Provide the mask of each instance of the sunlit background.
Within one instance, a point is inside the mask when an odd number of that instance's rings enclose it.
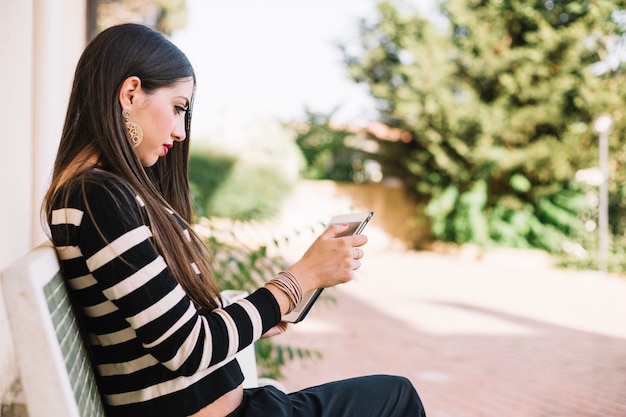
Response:
[[[360,124],[371,122],[373,109],[371,98],[362,85],[358,85],[349,79],[338,43],[356,43],[358,39],[359,20],[373,16],[375,2],[371,0],[298,0],[267,0],[263,1],[245,0],[223,1],[187,0],[188,20],[184,28],[173,33],[172,39],[190,57],[198,76],[198,92],[195,111],[199,116],[194,121],[194,132],[200,134],[231,129],[236,125],[272,120],[303,119],[305,106],[317,112],[330,112],[336,109],[335,119],[342,122]],[[432,0],[408,0],[407,5],[436,19]]]

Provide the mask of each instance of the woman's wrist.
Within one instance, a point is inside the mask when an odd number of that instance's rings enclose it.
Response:
[[[298,279],[289,271],[282,271],[277,274],[277,276],[267,283],[282,291],[283,293],[287,297],[288,303],[287,313],[291,312],[302,300],[303,296],[303,290]]]
[[[290,308],[290,301],[286,293],[278,287],[270,282],[267,282],[264,287],[274,296],[279,306],[281,315],[282,316],[288,313]]]
[[[306,294],[318,288],[313,281],[310,273],[308,273],[308,268],[301,267],[300,263],[295,263],[286,269],[286,272],[290,273],[297,278],[303,293]]]

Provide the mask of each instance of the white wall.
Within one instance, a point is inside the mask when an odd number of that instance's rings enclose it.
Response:
[[[45,239],[39,220],[39,207],[48,182],[64,116],[74,68],[85,43],[86,23],[86,0],[0,0],[0,59],[3,63],[0,67],[0,89],[2,96],[0,103],[0,176],[3,185],[0,206],[0,270]],[[5,308],[0,287],[0,401],[17,374],[12,343],[8,327]]]

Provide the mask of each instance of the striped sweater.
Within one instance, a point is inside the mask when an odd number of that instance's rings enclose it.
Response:
[[[100,390],[110,417],[186,416],[194,413],[242,383],[243,377],[234,355],[280,321],[280,308],[270,292],[262,288],[235,304],[208,312],[196,310],[155,247],[143,202],[123,182],[105,173],[90,173],[83,190],[75,179],[62,188],[72,187],[67,200],[59,191],[49,220],[52,238],[61,264],[62,272],[70,287],[74,302],[79,305],[91,351]],[[90,213],[86,211],[85,201],[89,202]],[[178,221],[174,212],[171,221]]]

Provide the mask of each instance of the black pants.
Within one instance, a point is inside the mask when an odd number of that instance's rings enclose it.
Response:
[[[227,417],[425,417],[425,412],[418,394],[407,378],[383,375],[375,375],[333,382],[291,393],[286,394],[271,386],[244,390],[244,399],[241,405]]]

